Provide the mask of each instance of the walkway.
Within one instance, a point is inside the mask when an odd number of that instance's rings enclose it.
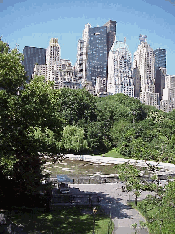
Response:
[[[128,193],[126,192],[122,192],[121,187],[123,185],[122,181],[117,183],[103,184],[75,184],[70,186],[79,188],[83,192],[91,192],[96,193],[102,198],[101,205],[105,212],[109,215],[110,214],[115,226],[114,234],[121,234],[123,233],[128,234],[135,233],[135,232],[131,225],[137,223],[138,231],[137,233],[144,234],[148,233],[147,229],[140,229],[140,221],[146,222],[145,220],[138,211],[127,206],[127,200],[134,200],[135,198],[132,192]],[[138,166],[145,167],[147,165],[144,160],[139,160],[119,158],[103,157],[99,156],[83,155],[77,155],[67,154],[66,157],[72,160],[75,159],[79,160],[88,161],[95,163],[106,165],[111,164],[121,164],[125,162],[130,161],[131,164],[135,164],[136,161]],[[156,165],[160,168],[159,174],[165,175],[170,174],[175,174],[175,165],[168,163],[160,163],[157,165],[157,163],[153,161],[146,161],[152,165]],[[149,194],[151,194],[151,192],[146,191],[141,193],[141,195],[138,200],[142,200]]]
[[[146,222],[145,220],[138,211],[129,207],[127,204],[127,201],[130,200],[134,201],[135,198],[132,192],[126,193],[128,192],[122,192],[121,186],[124,184],[121,181],[116,183],[96,184],[71,184],[70,187],[75,188],[79,188],[80,191],[84,193],[86,192],[90,193],[91,192],[97,194],[101,197],[101,205],[105,212],[110,215],[114,223],[115,227],[113,234],[134,234],[135,230],[132,228],[132,224],[137,223],[137,233],[143,234],[147,234],[149,230],[140,228],[140,221]],[[78,155],[68,154],[64,155],[71,160],[80,160],[87,161],[91,162],[95,164],[107,165],[112,164],[121,164],[129,161],[131,165],[137,162],[137,166],[146,167],[147,165],[144,160],[139,160],[119,158],[105,157],[100,156],[82,155]],[[175,174],[175,165],[168,163],[160,163],[157,165],[157,163],[153,161],[145,161],[149,164],[158,166],[160,169],[159,174],[164,175]],[[138,199],[138,200],[142,200],[149,194],[154,194],[148,191],[143,191]]]
[[[115,227],[113,234],[124,234],[122,233],[128,234],[135,233],[134,229],[130,226],[135,223],[137,223],[138,227],[140,227],[140,223],[138,222],[142,221],[145,222],[145,219],[141,216],[139,212],[134,209],[130,208],[127,204],[128,199],[129,200],[134,200],[134,197],[132,192],[128,193],[126,192],[122,192],[121,187],[123,185],[122,181],[117,183],[97,184],[71,184],[70,187],[73,188],[79,188],[79,189],[82,193],[86,192],[90,193],[91,192],[97,194],[101,197],[101,201],[100,203],[103,210],[109,215],[110,215],[114,223]],[[149,192],[143,192],[139,198],[138,200],[141,199],[145,198],[148,194],[152,194]],[[145,229],[140,230],[140,228],[138,228],[139,233],[145,234],[149,232]]]

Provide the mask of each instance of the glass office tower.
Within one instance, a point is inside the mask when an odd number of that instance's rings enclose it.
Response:
[[[25,68],[26,73],[27,71],[28,80],[29,82],[32,77],[33,71],[34,73],[34,68],[35,64],[42,65],[42,64],[46,64],[46,49],[42,48],[33,47],[25,46],[23,50],[24,59],[23,64]]]

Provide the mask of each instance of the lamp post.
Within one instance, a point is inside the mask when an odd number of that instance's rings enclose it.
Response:
[[[95,234],[95,217],[97,210],[97,208],[95,206],[93,209],[93,234]]]

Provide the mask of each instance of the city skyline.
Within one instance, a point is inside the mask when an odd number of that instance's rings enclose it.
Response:
[[[137,49],[139,42],[139,34],[147,35],[147,41],[154,50],[160,47],[167,50],[167,74],[171,75],[175,74],[174,62],[175,54],[175,32],[174,28],[175,14],[175,4],[169,1],[161,0],[159,2],[148,0],[136,0],[132,2],[126,0],[124,3],[120,0],[116,3],[113,1],[108,2],[98,1],[93,2],[89,1],[80,2],[78,1],[71,1],[57,2],[53,0],[49,2],[45,1],[23,0],[19,2],[16,0],[7,0],[0,4],[0,13],[3,24],[1,27],[1,36],[3,41],[9,43],[10,47],[14,48],[18,43],[20,52],[22,53],[24,47],[27,46],[43,48],[47,48],[51,37],[57,38],[61,49],[61,58],[70,59],[73,65],[75,65],[76,60],[78,40],[81,38],[85,24],[90,23],[94,28],[98,25],[104,25],[109,19],[117,21],[116,39],[122,42],[125,36],[126,38],[126,42],[130,49],[132,56]]]

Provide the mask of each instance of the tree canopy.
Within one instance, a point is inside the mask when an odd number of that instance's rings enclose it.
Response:
[[[23,56],[21,53],[20,54],[16,48],[12,50],[10,50],[7,44],[0,41],[0,88],[6,90],[7,93],[14,94],[23,86],[26,80],[26,76],[25,75],[26,73],[23,66],[22,65]]]

